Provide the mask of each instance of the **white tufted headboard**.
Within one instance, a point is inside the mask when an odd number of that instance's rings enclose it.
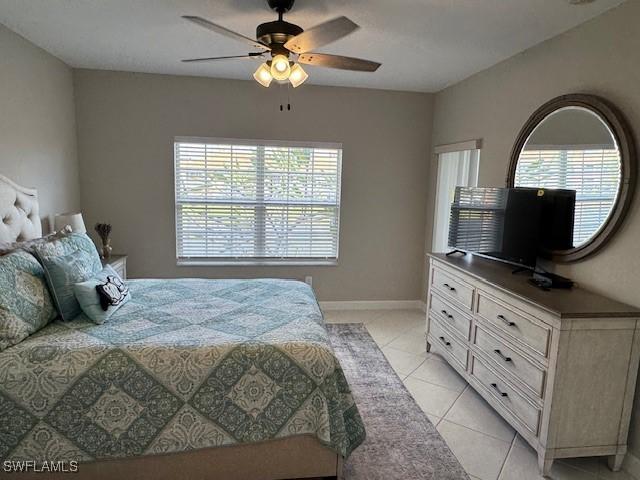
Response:
[[[24,241],[42,237],[42,230],[37,193],[36,189],[31,189],[19,186],[4,176],[0,175],[0,243],[8,243]]]

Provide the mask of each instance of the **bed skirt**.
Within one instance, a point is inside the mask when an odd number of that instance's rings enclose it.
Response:
[[[7,479],[24,480],[163,480],[187,479],[192,480],[269,480],[315,478],[334,478],[341,479],[342,469],[342,457],[319,443],[314,437],[307,435],[256,443],[204,449],[178,453],[79,463],[77,473],[5,473]]]

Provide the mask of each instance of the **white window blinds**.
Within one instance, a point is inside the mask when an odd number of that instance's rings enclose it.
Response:
[[[299,144],[276,142],[209,139],[175,139],[175,179],[177,259],[187,261],[253,261],[257,263],[272,261],[336,261],[338,255],[341,161],[342,147],[336,144]]]
[[[592,149],[534,149],[522,151],[518,162],[514,186],[570,189],[576,191],[576,206],[574,228],[574,246],[579,246],[593,236],[606,220],[613,207],[618,193],[621,171],[620,157],[617,149],[604,149],[596,147]]]

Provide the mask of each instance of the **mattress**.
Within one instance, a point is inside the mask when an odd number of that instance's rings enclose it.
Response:
[[[339,363],[333,351],[312,289],[302,282],[270,279],[250,280],[157,279],[128,281],[132,297],[104,325],[95,325],[82,315],[70,322],[56,321],[21,343],[0,352],[0,458],[13,460],[56,461],[87,461],[178,452],[229,445],[244,444],[308,434],[345,458],[365,439],[364,426]]]

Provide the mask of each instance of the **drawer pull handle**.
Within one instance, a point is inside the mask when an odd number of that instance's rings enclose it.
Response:
[[[497,314],[497,319],[501,320],[506,325],[510,327],[517,325],[513,322],[506,319],[503,315],[499,314],[498,316]]]
[[[454,317],[445,310],[443,310],[445,309],[441,310],[441,313],[447,317],[448,318],[452,320],[453,320]]]
[[[447,341],[446,340],[444,337],[440,336],[439,338],[442,342],[443,343],[448,347],[452,346],[451,345],[451,343]]]
[[[500,391],[496,383],[492,383],[491,386],[494,390],[495,390],[503,397],[508,397],[508,394],[505,392]]]
[[[511,357],[508,357],[503,354],[500,349],[495,349],[494,352],[495,353],[506,362],[510,362],[512,361]]]
[[[444,283],[443,286],[447,288],[450,291],[455,292],[456,290],[455,288],[451,286],[448,283]]]

